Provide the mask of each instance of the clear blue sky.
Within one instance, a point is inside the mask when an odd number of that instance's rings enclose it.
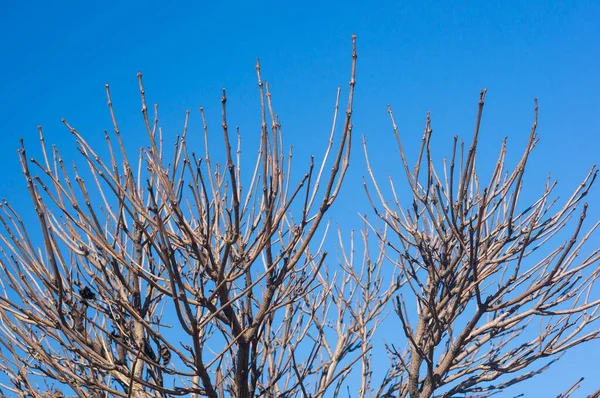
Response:
[[[66,159],[76,159],[75,142],[59,121],[64,116],[92,141],[102,145],[103,129],[111,129],[102,85],[110,83],[123,134],[133,148],[143,142],[136,77],[137,70],[143,71],[150,102],[160,102],[164,131],[179,132],[185,110],[205,106],[216,132],[219,126],[220,87],[228,88],[231,125],[240,125],[242,133],[251,138],[258,132],[258,101],[254,66],[256,57],[261,56],[264,77],[271,82],[275,104],[282,121],[287,144],[293,144],[300,165],[309,153],[320,154],[325,144],[337,85],[346,89],[349,75],[350,34],[357,33],[359,58],[354,123],[356,132],[352,167],[341,198],[332,212],[333,221],[343,226],[360,226],[356,211],[368,212],[360,183],[364,170],[359,137],[366,134],[375,168],[383,179],[400,171],[385,105],[391,104],[410,149],[417,147],[427,109],[431,111],[438,158],[448,153],[452,135],[471,135],[479,89],[489,88],[481,136],[483,155],[494,155],[503,136],[509,136],[509,153],[516,156],[524,144],[531,123],[533,97],[540,97],[540,142],[527,178],[535,182],[549,172],[561,182],[559,193],[567,194],[593,163],[599,163],[600,133],[600,1],[507,1],[485,2],[382,1],[372,2],[350,0],[342,2],[222,2],[172,2],[178,6],[165,6],[166,2],[56,2],[26,1],[4,2],[0,9],[0,77],[0,111],[2,126],[0,141],[0,166],[4,171],[0,186],[0,195],[17,204],[28,199],[15,151],[20,136],[33,148],[37,141],[36,125],[43,125],[49,142],[57,143]],[[583,391],[593,391],[600,368],[596,359],[600,353],[600,341],[567,355],[549,373],[522,387],[528,397],[551,396],[581,375],[588,376]],[[590,218],[600,218],[600,203],[591,203]],[[596,192],[589,201],[600,198]]]

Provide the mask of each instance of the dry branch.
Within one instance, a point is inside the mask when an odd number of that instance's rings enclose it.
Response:
[[[525,150],[513,171],[505,169],[506,145],[504,141],[490,180],[486,185],[476,171],[477,147],[486,91],[482,90],[472,141],[465,154],[463,142],[457,157],[457,137],[455,137],[449,167],[445,161],[441,170],[435,167],[430,153],[432,130],[429,113],[414,169],[410,165],[390,107],[389,112],[409,190],[409,206],[402,205],[393,182],[391,186],[392,200],[387,199],[371,168],[365,143],[364,147],[371,186],[364,185],[374,210],[390,231],[387,237],[381,237],[389,249],[389,255],[403,274],[409,287],[396,301],[396,312],[400,321],[399,333],[407,340],[405,350],[389,349],[394,362],[377,395],[407,397],[450,397],[460,395],[485,397],[538,374],[571,347],[599,337],[598,321],[600,304],[595,286],[599,273],[600,248],[585,251],[584,246],[599,223],[592,225],[588,232],[582,232],[588,204],[583,202],[597,176],[597,168],[593,167],[568,200],[560,207],[552,196],[555,183],[548,183],[540,198],[523,207],[519,199],[524,187],[524,175],[529,157],[537,142],[538,109],[536,100],[534,119]],[[564,230],[570,224],[575,228],[559,247],[548,248],[557,239],[565,239]]]

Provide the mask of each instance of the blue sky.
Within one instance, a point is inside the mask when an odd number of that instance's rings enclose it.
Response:
[[[548,171],[561,182],[557,191],[565,196],[600,158],[600,79],[597,71],[600,59],[600,3],[592,1],[404,2],[393,1],[363,2],[353,0],[341,2],[238,2],[181,2],[168,7],[165,2],[49,2],[33,1],[5,2],[0,8],[1,61],[0,112],[3,127],[0,139],[0,165],[5,172],[0,183],[0,194],[27,212],[29,200],[16,153],[20,136],[37,152],[37,124],[43,125],[48,141],[56,143],[66,159],[76,159],[75,142],[59,121],[63,116],[93,142],[102,145],[104,129],[111,129],[103,87],[109,82],[124,136],[133,149],[145,140],[139,112],[136,72],[142,70],[150,103],[159,102],[164,130],[174,134],[181,129],[185,110],[204,106],[215,130],[219,128],[220,87],[228,88],[230,124],[239,126],[249,141],[258,134],[259,110],[254,64],[260,55],[264,77],[271,82],[276,111],[280,114],[287,144],[293,144],[299,166],[310,153],[323,153],[337,86],[348,87],[351,33],[357,33],[359,58],[354,122],[355,141],[350,175],[331,216],[333,221],[347,228],[361,226],[356,211],[369,212],[360,183],[365,172],[359,136],[366,135],[375,169],[381,177],[401,176],[386,108],[391,103],[408,148],[417,148],[427,110],[431,111],[437,159],[448,154],[453,135],[471,136],[479,90],[489,89],[482,127],[480,166],[485,158],[495,156],[502,137],[509,136],[509,154],[516,157],[525,143],[533,115],[533,97],[540,97],[540,142],[526,177],[538,191]],[[517,390],[531,397],[552,395],[581,375],[589,377],[583,391],[591,392],[600,367],[594,359],[600,351],[600,343],[593,343],[568,355],[546,374]],[[592,203],[590,219],[600,219],[600,206]],[[597,191],[589,201],[599,201]]]

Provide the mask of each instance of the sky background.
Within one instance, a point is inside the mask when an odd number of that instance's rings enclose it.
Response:
[[[166,7],[166,2],[80,2],[4,1],[0,7],[0,114],[2,125],[0,140],[0,195],[30,214],[29,199],[16,154],[20,136],[38,154],[36,126],[43,125],[47,141],[57,144],[66,160],[77,159],[74,140],[59,120],[64,117],[97,147],[103,145],[103,130],[112,130],[103,85],[109,82],[122,133],[133,151],[145,142],[135,73],[142,70],[150,104],[158,101],[166,142],[180,132],[186,108],[192,110],[191,132],[202,132],[197,107],[204,106],[215,134],[219,134],[220,88],[228,88],[229,124],[240,126],[243,139],[252,146],[258,138],[260,125],[259,102],[255,71],[256,56],[261,58],[263,77],[270,82],[276,109],[281,118],[286,145],[294,146],[298,174],[310,154],[320,155],[325,148],[337,86],[347,90],[350,62],[350,35],[358,34],[358,67],[354,122],[353,161],[342,194],[332,210],[331,221],[345,229],[361,227],[357,212],[370,212],[360,184],[365,171],[360,138],[365,134],[374,168],[382,181],[389,175],[400,178],[400,165],[386,108],[391,103],[410,158],[414,158],[422,133],[426,111],[431,110],[435,159],[449,155],[453,135],[471,138],[479,92],[484,87],[488,89],[480,139],[482,149],[478,166],[491,168],[502,138],[508,136],[509,161],[513,164],[525,144],[533,117],[533,98],[538,96],[540,105],[539,142],[527,173],[525,199],[539,193],[548,172],[560,182],[557,192],[565,197],[600,159],[600,77],[600,1],[524,1],[470,2],[394,1],[362,2],[349,0],[341,2],[178,2]],[[500,396],[513,396],[522,392],[528,397],[555,396],[580,376],[586,376],[580,396],[598,389],[600,341],[574,350],[543,375]],[[600,219],[598,186],[591,196],[590,220]],[[590,245],[598,247],[597,236]]]

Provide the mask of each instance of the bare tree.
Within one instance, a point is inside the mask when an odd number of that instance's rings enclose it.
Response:
[[[343,252],[338,272],[330,275],[325,266],[326,252],[319,237],[324,231],[324,217],[338,195],[349,164],[357,51],[354,36],[348,101],[341,129],[337,128],[340,93],[338,89],[329,143],[320,164],[311,159],[309,169],[298,180],[291,172],[292,153],[284,153],[281,126],[273,108],[269,87],[262,79],[259,63],[256,67],[262,120],[259,151],[253,169],[242,178],[241,137],[239,130],[232,149],[224,89],[222,95],[222,128],[225,159],[220,165],[210,156],[208,127],[201,107],[205,146],[203,159],[188,147],[188,113],[171,155],[164,147],[156,104],[153,117],[149,114],[142,76],[138,75],[143,118],[150,145],[132,159],[126,151],[107,85],[108,108],[114,125],[114,135],[105,134],[109,156],[102,158],[74,127],[63,121],[77,141],[85,168],[68,168],[56,147],[48,150],[40,127],[41,159],[27,159],[24,143],[18,153],[39,223],[39,231],[25,224],[10,204],[3,202],[0,219],[4,229],[1,239],[0,368],[11,380],[0,387],[11,395],[25,397],[72,395],[83,397],[249,396],[320,396],[341,384],[356,363],[362,363],[363,389],[367,390],[370,377],[368,358],[371,337],[396,283],[385,289],[381,281],[382,254],[371,260],[367,247],[360,266],[354,262],[353,246]]]
[[[173,396],[244,397],[311,397],[338,396],[343,386],[357,388],[349,396],[372,397],[487,396],[540,373],[568,349],[600,336],[595,325],[600,305],[594,286],[599,274],[600,249],[588,250],[583,247],[598,223],[582,234],[587,205],[581,205],[597,175],[595,166],[561,207],[551,198],[555,184],[549,182],[540,197],[524,208],[519,202],[527,160],[536,143],[537,112],[526,149],[514,171],[505,171],[506,141],[487,184],[482,183],[475,166],[485,90],[481,94],[474,138],[466,153],[455,137],[450,164],[444,163],[441,175],[434,166],[430,146],[432,133],[429,116],[415,167],[410,169],[391,110],[391,118],[409,188],[410,206],[404,209],[392,183],[390,202],[377,182],[364,146],[372,188],[364,187],[376,214],[385,222],[382,230],[366,221],[360,240],[338,231],[338,259],[333,267],[324,247],[329,224],[324,218],[339,194],[349,164],[357,49],[353,38],[350,86],[343,123],[337,123],[341,92],[337,90],[332,127],[322,160],[316,163],[312,157],[305,173],[297,178],[292,172],[292,152],[285,153],[281,125],[257,61],[261,119],[259,151],[248,172],[243,160],[240,130],[233,139],[228,124],[225,89],[221,96],[222,163],[214,162],[205,112],[200,108],[204,141],[203,156],[197,155],[189,143],[189,111],[172,152],[165,149],[156,104],[151,118],[140,73],[138,79],[148,146],[132,157],[126,148],[107,85],[106,94],[115,134],[106,134],[106,154],[93,148],[73,126],[62,120],[76,140],[83,165],[68,167],[56,147],[48,148],[40,127],[41,157],[28,159],[23,142],[18,154],[38,221],[36,228],[23,220],[8,201],[0,204],[0,371],[0,396],[39,397],[162,397]],[[385,318],[388,303],[397,312],[404,349],[395,341],[386,346],[393,363],[380,385],[373,385],[373,335]],[[570,238],[557,248],[549,248],[581,206],[580,217]],[[580,387],[579,379],[562,396],[567,397]]]
[[[582,232],[587,206],[583,201],[598,174],[595,165],[562,206],[552,196],[556,184],[548,181],[542,194],[534,201],[524,206],[520,204],[519,197],[524,188],[524,176],[529,157],[537,142],[538,109],[536,100],[534,121],[524,153],[513,170],[506,170],[506,141],[504,141],[488,183],[476,172],[477,146],[486,90],[482,90],[480,97],[474,135],[468,150],[455,136],[449,164],[445,160],[441,169],[435,167],[431,154],[432,130],[428,113],[421,145],[414,168],[410,168],[391,109],[389,111],[410,193],[409,207],[402,206],[399,192],[391,182],[391,200],[386,199],[386,194],[375,178],[364,145],[371,185],[365,187],[373,208],[390,232],[381,238],[389,249],[388,256],[402,272],[407,286],[395,300],[395,311],[399,319],[399,334],[405,338],[405,348],[397,348],[398,342],[388,347],[393,364],[377,396],[420,397],[487,396],[541,373],[564,352],[577,345],[598,338],[600,331],[594,324],[600,315],[598,293],[594,288],[599,275],[600,249],[587,250],[583,247],[600,223],[595,223],[587,233]],[[552,238],[563,239],[561,233],[573,216],[579,216],[573,231],[562,244],[551,248]],[[568,391],[567,396],[578,387],[579,381]]]

